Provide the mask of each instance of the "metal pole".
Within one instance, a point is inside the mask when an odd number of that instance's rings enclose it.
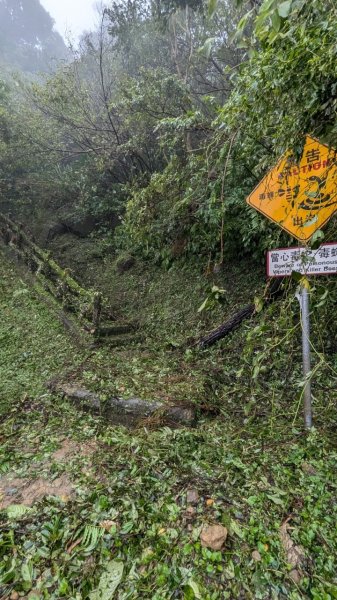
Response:
[[[303,371],[304,379],[305,377],[304,398],[304,413],[305,427],[309,430],[312,426],[312,411],[311,388],[311,383],[309,375],[311,371],[310,344],[310,327],[309,304],[309,293],[307,288],[303,285],[301,287],[301,314],[302,336]]]

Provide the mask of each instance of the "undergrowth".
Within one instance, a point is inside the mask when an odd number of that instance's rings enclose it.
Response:
[[[336,564],[336,447],[334,431],[336,412],[331,391],[334,375],[321,366],[315,389],[315,428],[308,436],[302,430],[300,358],[298,354],[298,325],[293,297],[289,290],[286,300],[275,304],[214,349],[207,351],[169,347],[167,340],[150,345],[152,334],[147,333],[147,349],[138,344],[127,349],[90,351],[76,348],[30,286],[25,282],[3,257],[1,264],[1,304],[4,317],[0,322],[2,415],[0,433],[1,481],[14,479],[54,481],[65,475],[74,488],[70,497],[47,496],[27,509],[9,507],[0,512],[0,579],[3,599],[16,592],[21,597],[78,600],[105,598],[162,600],[171,598],[215,600],[283,598],[325,600],[337,597]],[[218,418],[201,417],[197,429],[140,429],[129,431],[80,412],[61,398],[45,392],[46,379],[72,369],[105,393],[115,385],[126,393],[156,393],[168,378],[167,393],[196,400],[200,408],[212,405]],[[228,537],[221,552],[201,546],[200,535],[205,524],[221,524],[228,529]],[[281,534],[286,523],[294,547],[303,549],[303,559],[294,567]],[[54,457],[56,451],[69,441],[78,449],[64,461]],[[318,292],[317,311],[331,311],[331,306],[323,304]],[[188,504],[188,490],[197,491],[196,505]],[[287,337],[290,321],[295,331]],[[85,450],[87,445],[93,449],[89,455]],[[106,375],[110,359],[111,372]],[[173,378],[180,373],[179,383]]]

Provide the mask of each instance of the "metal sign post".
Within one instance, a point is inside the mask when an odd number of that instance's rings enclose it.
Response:
[[[311,240],[314,233],[323,227],[337,210],[337,154],[335,150],[308,135],[305,141],[301,158],[297,160],[293,151],[286,152],[280,159],[276,166],[268,172],[247,199],[247,203],[303,243]],[[309,248],[281,248],[267,252],[267,277],[289,277],[294,272],[305,276],[337,274],[337,242],[322,245],[317,251]],[[301,309],[302,345],[304,384],[304,407],[305,427],[309,429],[312,425],[311,376],[310,341],[309,296],[308,289],[302,279],[300,283],[300,291],[297,295]]]
[[[307,288],[305,285],[301,285],[299,297],[301,312],[302,342],[303,370],[304,380],[305,379],[303,396],[304,400],[304,414],[305,426],[308,430],[312,427],[312,410],[311,387],[311,381],[310,377],[311,373],[310,339],[310,326],[309,293]]]
[[[311,384],[310,327],[310,297],[307,280],[304,279],[315,274],[315,276],[337,274],[337,242],[322,244],[318,249],[312,249],[307,247],[281,248],[271,250],[267,252],[267,277],[290,277],[294,272],[298,275],[303,275],[304,277],[300,282],[300,287],[296,294],[298,300],[300,305],[302,338],[302,350],[304,385],[303,391],[304,409],[304,417],[305,427],[309,430],[312,426],[312,407]]]

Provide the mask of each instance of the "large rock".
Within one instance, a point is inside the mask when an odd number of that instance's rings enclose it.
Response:
[[[63,220],[63,222],[70,232],[80,237],[86,237],[90,235],[93,231],[97,224],[97,220],[93,217],[87,214],[87,216],[77,219],[76,218]]]
[[[208,525],[204,526],[200,536],[201,544],[202,546],[216,551],[221,550],[227,538],[228,532],[226,528],[221,525],[216,524],[214,525]]]
[[[92,233],[96,226],[97,222],[95,218],[91,216],[86,216],[82,218],[66,218],[56,222],[50,224],[47,229],[44,236],[47,243],[52,241],[56,237],[68,233],[70,233],[79,237],[84,238],[88,236]]]
[[[193,488],[187,490],[186,499],[187,504],[193,505],[197,505],[199,501],[199,495],[198,490],[197,490]]]

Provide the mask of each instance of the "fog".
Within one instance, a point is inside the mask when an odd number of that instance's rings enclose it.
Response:
[[[97,19],[97,13],[95,7],[98,3],[93,0],[40,0],[41,3],[50,14],[55,21],[55,26],[59,33],[65,38],[68,36],[78,38],[84,30],[92,29]]]

